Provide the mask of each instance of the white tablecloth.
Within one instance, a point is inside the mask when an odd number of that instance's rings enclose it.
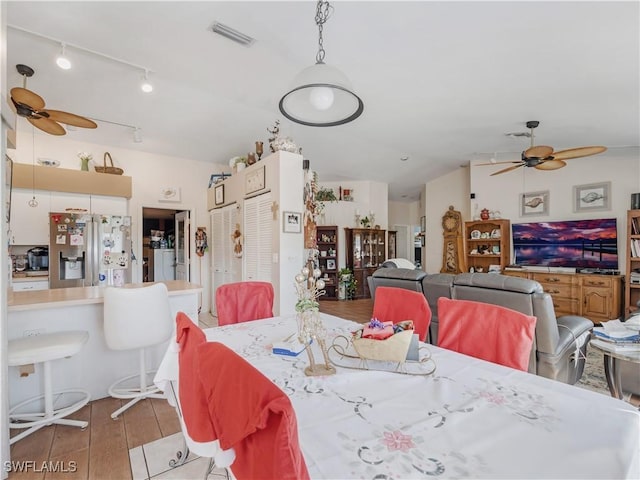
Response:
[[[272,354],[270,345],[296,331],[295,315],[206,329],[208,340],[222,342],[240,354],[286,392],[290,397],[296,413],[302,450],[312,478],[340,479],[461,478],[566,478],[587,479],[640,478],[640,413],[624,402],[604,395],[479,360],[429,345],[437,366],[435,374],[425,377],[375,371],[362,371],[339,368],[336,375],[324,377],[306,377],[302,371],[308,363],[308,356],[289,357]],[[357,329],[360,325],[322,314],[331,338],[337,334]]]

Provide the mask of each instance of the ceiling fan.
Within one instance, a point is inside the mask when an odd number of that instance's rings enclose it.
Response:
[[[16,87],[11,89],[10,93],[12,101],[16,109],[16,113],[21,116],[26,118],[33,126],[47,133],[54,135],[63,135],[67,132],[60,123],[77,127],[88,128],[97,128],[97,124],[93,121],[87,118],[67,112],[57,110],[45,109],[45,103],[42,97],[31,91],[26,88],[26,79],[34,74],[34,70],[26,65],[19,64],[15,66],[17,70],[23,77],[23,87]]]
[[[553,148],[549,146],[533,146],[534,139],[533,130],[539,125],[539,121],[529,121],[525,124],[532,132],[528,135],[531,139],[531,146],[521,154],[521,160],[478,164],[480,166],[503,164],[516,164],[493,173],[490,175],[492,176],[508,172],[516,169],[520,167],[533,167],[540,170],[554,170],[566,166],[565,160],[589,156],[601,153],[608,149],[602,146],[591,146],[568,149],[555,152]]]

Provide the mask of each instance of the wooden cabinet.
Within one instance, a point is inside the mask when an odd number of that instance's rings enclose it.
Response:
[[[316,226],[316,238],[319,255],[318,260],[323,279],[325,283],[325,295],[321,296],[319,300],[337,300],[339,283],[338,272],[338,226]]]
[[[464,251],[466,268],[478,272],[488,272],[490,267],[493,265],[497,266],[501,272],[510,263],[511,245],[510,241],[511,237],[510,225],[510,221],[505,219],[497,219],[495,220],[473,221],[465,222],[464,227]]]
[[[541,284],[545,292],[550,294],[553,300],[554,310],[557,317],[565,315],[580,315],[598,323],[619,317],[622,309],[621,294],[622,275],[598,275],[567,273],[543,272],[534,272],[523,270],[508,270],[502,273],[511,276],[515,276],[534,280]]]
[[[355,298],[369,298],[370,294],[367,278],[386,260],[386,230],[374,229],[357,229],[345,228],[346,256],[346,266],[353,271],[355,280],[357,281]]]
[[[626,275],[624,299],[624,316],[626,317],[636,310],[640,309],[638,302],[640,302],[640,210],[629,210],[627,213],[626,258]]]

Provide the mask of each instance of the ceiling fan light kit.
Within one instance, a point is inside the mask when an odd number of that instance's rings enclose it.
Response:
[[[71,69],[72,65],[71,61],[70,61],[66,55],[66,46],[63,42],[61,45],[61,51],[60,55],[56,58],[56,63],[60,68],[64,70],[68,70]]]
[[[318,49],[315,64],[302,70],[293,80],[291,89],[282,97],[279,103],[279,108],[282,114],[291,121],[302,125],[323,127],[340,125],[353,121],[362,114],[364,106],[362,101],[354,92],[350,81],[340,70],[324,63],[325,53],[323,46],[323,27],[333,10],[328,1],[319,0],[317,4],[315,20],[319,32]]]
[[[565,160],[589,156],[601,153],[608,149],[603,146],[596,146],[580,147],[558,151],[556,152],[551,146],[534,146],[534,129],[539,126],[540,121],[527,121],[526,125],[530,130],[529,135],[517,134],[505,134],[509,136],[527,136],[531,138],[531,146],[526,150],[522,152],[520,161],[508,161],[500,162],[492,161],[488,163],[477,164],[480,166],[503,164],[516,164],[490,174],[493,176],[508,172],[516,169],[520,167],[531,167],[541,170],[555,170],[566,166]]]

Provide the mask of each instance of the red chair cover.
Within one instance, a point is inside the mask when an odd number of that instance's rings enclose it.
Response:
[[[239,323],[258,319],[269,318],[273,316],[273,307],[274,291],[271,283],[265,282],[241,282],[225,284],[221,285],[216,291],[215,297],[218,320],[218,325],[223,325]]]
[[[432,314],[431,310],[425,297],[422,293],[400,288],[380,286],[375,289],[375,297],[373,311],[373,317],[381,321],[392,321],[394,324],[406,320],[413,320],[415,331],[419,336],[420,341],[426,341],[427,334]]]
[[[308,479],[309,475],[299,446],[295,413],[287,395],[271,381],[241,357],[221,343],[211,342],[200,345],[198,349],[199,378],[202,383],[209,407],[209,415],[223,449],[235,448],[236,459],[231,467],[234,475],[238,480],[251,479]]]
[[[198,326],[193,323],[187,315],[179,311],[176,318],[176,341],[180,346],[178,361],[179,365],[179,395],[183,419],[189,435],[192,439],[198,442],[210,442],[217,438],[208,416],[208,405],[196,370],[197,352],[198,346],[206,342],[205,334]]]
[[[473,301],[461,300],[455,300],[442,297],[438,299],[438,316],[439,320],[438,343],[440,347],[499,364],[524,371],[528,371],[529,360],[535,331],[536,317],[527,315],[501,306]]]

